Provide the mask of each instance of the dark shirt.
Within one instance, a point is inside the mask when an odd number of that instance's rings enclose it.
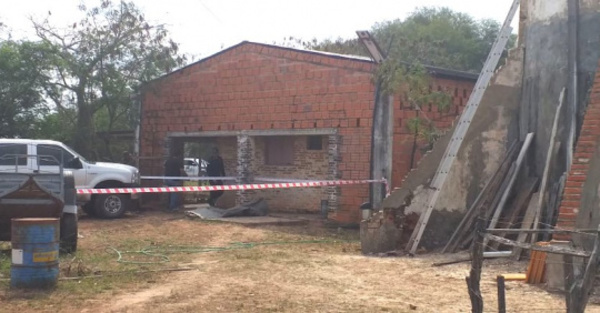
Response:
[[[215,158],[211,159],[207,167],[207,175],[210,177],[216,177],[225,176],[225,173],[223,160],[220,156]]]
[[[181,176],[181,171],[183,168],[183,160],[178,158],[169,158],[165,163],[164,165],[165,169],[165,176],[172,177],[176,177]]]

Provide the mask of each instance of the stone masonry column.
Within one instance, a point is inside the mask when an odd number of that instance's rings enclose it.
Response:
[[[237,135],[237,184],[248,184],[253,182],[253,166],[254,154],[254,139],[245,134]],[[256,191],[252,190],[237,191],[237,204],[245,204],[251,202],[255,198]]]
[[[337,135],[328,135],[328,180],[337,180],[341,179],[341,175],[338,166],[341,159],[340,149],[341,143],[341,136]],[[339,207],[339,202],[338,200],[341,195],[341,188],[338,186],[327,186],[328,200],[328,212],[335,212]]]

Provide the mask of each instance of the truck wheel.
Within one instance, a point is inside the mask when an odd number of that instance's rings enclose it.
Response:
[[[64,213],[60,221],[60,251],[64,253],[71,253],[76,252],[77,248],[78,232],[78,222],[76,214]]]
[[[94,201],[95,214],[100,217],[109,219],[122,217],[129,208],[129,199],[128,195],[122,194],[109,194],[105,195],[97,195]]]

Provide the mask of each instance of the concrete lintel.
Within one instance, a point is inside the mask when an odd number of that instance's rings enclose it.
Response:
[[[334,135],[338,133],[338,129],[334,128],[316,128],[312,129],[283,129],[261,130],[252,130],[230,131],[211,131],[189,132],[171,132],[167,133],[167,137],[176,137],[180,138],[187,137],[233,137],[241,135],[245,135],[253,137],[258,136],[291,136],[314,135]]]

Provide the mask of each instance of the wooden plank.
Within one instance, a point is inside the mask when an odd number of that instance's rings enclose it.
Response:
[[[481,219],[486,221],[490,219],[492,212],[489,208],[495,208],[499,202],[501,197],[502,191],[506,189],[510,178],[515,169],[514,163],[512,163],[508,172],[499,183],[501,183],[500,187],[495,192],[491,194],[491,199],[489,198],[481,205],[479,210],[482,210],[481,214],[484,216]],[[472,241],[474,240],[475,232],[470,232],[465,239],[461,242],[460,247],[464,247],[469,246]],[[491,200],[491,203],[488,201]]]
[[[505,224],[510,228],[517,221],[518,217],[525,209],[529,201],[534,190],[537,186],[539,179],[535,177],[530,177],[525,184],[521,191],[518,195],[513,206],[513,209],[508,220]],[[496,250],[500,247],[498,242],[492,242],[490,246],[492,250]],[[499,232],[498,235],[504,237],[508,234],[505,232]]]
[[[534,193],[531,198],[530,202],[525,215],[521,224],[521,229],[524,230],[531,229],[531,226],[534,220],[535,216],[536,205],[538,201],[539,193]],[[519,246],[515,246],[513,250],[513,259],[520,260],[521,254],[522,254],[522,250]],[[518,243],[524,243],[527,239],[529,233],[521,232],[518,237],[516,241]]]
[[[539,196],[534,218],[533,225],[534,229],[540,228],[538,226],[541,217],[541,213],[543,209],[547,203],[547,196],[546,194],[550,170],[553,158],[559,119],[565,96],[566,88],[563,88],[560,94],[558,107],[556,108],[553,125],[552,129],[544,167],[544,171],[542,176],[542,180],[540,184]],[[531,239],[532,243],[537,240],[537,236],[533,235]]]
[[[546,252],[533,250],[531,254],[530,260],[527,271],[527,283],[532,284],[538,284],[542,283],[544,279],[545,269],[546,264],[545,263],[547,254]],[[548,246],[549,243],[545,242],[538,242],[533,246]]]
[[[517,143],[513,142],[507,151],[507,155],[479,194],[469,209],[446,245],[443,249],[441,253],[455,252],[457,247],[465,233],[471,228],[477,211],[482,203],[485,202],[490,193],[495,189],[499,182],[503,177],[516,151]]]
[[[522,249],[541,251],[559,254],[569,254],[574,256],[583,257],[589,257],[590,253],[580,250],[576,250],[562,247],[552,246],[538,246],[527,243],[516,242],[505,238],[490,234],[485,235],[489,240],[500,241],[501,243],[509,246],[518,247]]]
[[[497,225],[498,221],[508,199],[512,192],[514,184],[519,173],[524,160],[526,156],[530,146],[533,139],[534,133],[529,133],[526,138],[521,148],[517,159],[514,164],[514,170],[508,181],[507,187],[503,192],[500,200],[498,204],[494,209],[494,213],[490,222],[489,228],[493,228]],[[489,240],[485,239],[484,242],[484,246],[486,246]]]
[[[528,276],[524,273],[506,273],[508,274],[504,274],[500,275],[503,276],[505,281],[525,281],[527,277]]]

